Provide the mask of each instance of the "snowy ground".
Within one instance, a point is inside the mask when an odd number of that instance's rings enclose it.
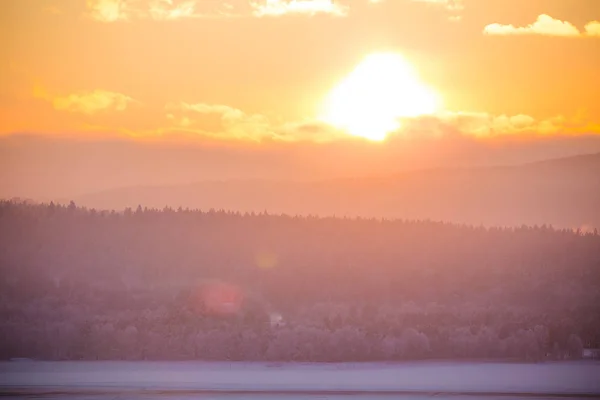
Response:
[[[158,395],[181,399],[285,399],[292,400],[335,398],[340,399],[350,396],[356,400],[388,397],[421,398],[435,394],[438,399],[452,395],[453,400],[465,397],[491,399],[513,393],[516,399],[535,394],[537,399],[564,395],[582,396],[592,394],[600,399],[600,362],[570,362],[529,364],[507,363],[466,363],[434,362],[387,364],[278,364],[256,363],[176,362],[2,362],[0,366],[0,394],[44,394],[52,398],[80,398],[143,398]]]

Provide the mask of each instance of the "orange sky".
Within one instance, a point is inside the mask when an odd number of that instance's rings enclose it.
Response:
[[[2,2],[0,17],[0,124],[3,192],[27,191],[41,182],[32,179],[25,190],[23,181],[32,175],[7,176],[9,169],[22,172],[28,140],[24,140],[15,151],[13,135],[26,133],[49,140],[112,139],[152,139],[155,146],[167,148],[167,141],[204,150],[232,146],[237,153],[266,151],[257,142],[276,152],[283,145],[286,154],[306,151],[302,158],[321,157],[338,142],[335,152],[345,158],[371,152],[372,143],[359,143],[344,131],[319,121],[319,112],[330,91],[370,54],[388,52],[400,53],[417,73],[421,82],[436,92],[444,105],[434,114],[408,119],[397,132],[390,132],[387,142],[378,143],[377,158],[384,153],[390,158],[385,167],[366,168],[363,173],[395,171],[405,164],[394,165],[399,137],[436,141],[448,134],[475,141],[475,147],[501,140],[501,135],[547,141],[549,136],[570,137],[600,133],[600,22],[598,0],[336,0],[66,0],[23,0]],[[432,154],[444,153],[438,142],[436,150],[412,155],[413,166],[427,166]],[[195,179],[208,174],[185,173],[175,180]],[[38,160],[40,168],[56,166],[51,161]],[[72,185],[66,191],[91,189]],[[293,168],[309,168],[308,161]],[[361,173],[355,167],[348,172]]]

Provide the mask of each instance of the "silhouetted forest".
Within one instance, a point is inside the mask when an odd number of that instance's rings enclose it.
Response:
[[[600,347],[600,234],[558,229],[546,226],[510,228],[487,228],[423,221],[327,218],[173,209],[154,210],[96,211],[81,207],[0,202],[0,356],[51,359],[167,359],[313,361],[356,361],[461,358],[544,360],[581,357],[582,347]]]

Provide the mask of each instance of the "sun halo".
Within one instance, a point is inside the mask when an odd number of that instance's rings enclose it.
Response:
[[[408,62],[399,53],[375,53],[368,56],[328,94],[320,118],[324,122],[346,132],[351,135],[375,141],[380,141],[386,139],[387,135],[399,129],[401,125],[400,119],[432,114],[440,110],[439,96],[431,89],[421,82],[417,74]]]

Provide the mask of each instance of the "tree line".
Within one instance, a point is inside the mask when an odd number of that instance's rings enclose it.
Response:
[[[235,213],[221,210],[149,209],[102,211],[69,205],[42,204],[2,201],[0,211],[0,358],[25,357],[44,359],[140,359],[316,361],[320,362],[425,359],[504,359],[543,360],[581,357],[582,347],[600,347],[600,235],[596,232],[556,229],[550,226],[492,227],[468,226],[440,222]]]

